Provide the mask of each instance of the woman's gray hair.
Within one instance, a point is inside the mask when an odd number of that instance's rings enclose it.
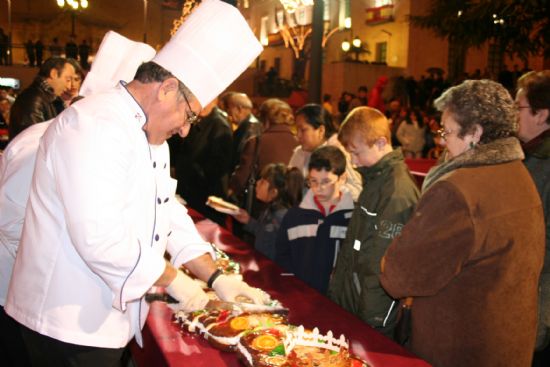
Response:
[[[459,85],[448,89],[433,103],[438,111],[448,110],[461,128],[457,135],[461,138],[474,131],[476,125],[481,125],[483,132],[479,143],[487,143],[498,139],[516,135],[518,128],[518,119],[517,110],[514,101],[507,90],[499,83],[489,80],[467,80]]]

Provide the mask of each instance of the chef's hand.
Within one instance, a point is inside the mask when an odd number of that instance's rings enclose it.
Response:
[[[182,272],[179,269],[175,278],[166,288],[166,292],[180,302],[170,307],[176,311],[182,310],[186,312],[190,312],[202,309],[204,308],[209,299],[198,283],[193,280]]]
[[[235,302],[235,298],[238,296],[244,296],[252,300],[256,304],[268,304],[271,300],[270,296],[265,292],[257,288],[250,287],[248,284],[234,276],[221,275],[213,282],[212,286],[219,298],[224,301]]]

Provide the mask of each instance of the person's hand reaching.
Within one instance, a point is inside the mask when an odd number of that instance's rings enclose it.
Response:
[[[248,212],[244,209],[240,208],[238,213],[232,215],[237,221],[243,224],[247,224],[250,220],[250,216]]]

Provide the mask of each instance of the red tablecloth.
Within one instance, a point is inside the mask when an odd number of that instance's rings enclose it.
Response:
[[[190,209],[191,215],[204,239],[215,244],[241,264],[244,278],[249,284],[263,289],[290,309],[289,320],[292,324],[302,324],[309,328],[317,327],[324,333],[331,329],[335,335],[343,334],[349,339],[353,353],[364,359],[374,367],[392,366],[425,367],[428,363],[419,359],[394,342],[375,331],[366,324],[296,278],[282,275],[282,269],[268,259],[254,251],[252,247],[240,240],[224,229]],[[171,311],[162,303],[154,302],[143,331],[145,344],[142,350],[133,342],[132,353],[139,366],[240,366],[236,354],[217,351],[201,338],[181,332],[171,319]]]
[[[427,173],[437,162],[437,160],[433,159],[418,158],[414,159],[408,158],[404,160],[409,169],[409,170],[416,180],[419,186],[421,187],[424,179]]]

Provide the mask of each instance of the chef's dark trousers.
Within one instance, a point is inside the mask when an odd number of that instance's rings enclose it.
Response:
[[[121,358],[125,348],[114,349],[84,346],[73,344],[63,342],[38,333],[20,324],[23,337],[28,350],[32,367],[49,367],[53,366],[60,367],[121,367]]]
[[[16,321],[6,314],[3,307],[0,307],[0,364],[17,367],[31,367],[19,325]]]

